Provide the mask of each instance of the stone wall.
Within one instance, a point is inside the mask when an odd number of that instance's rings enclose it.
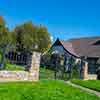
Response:
[[[38,80],[39,78],[39,73],[40,59],[40,55],[42,54],[34,52],[32,56],[31,68],[30,66],[29,71],[29,72],[28,76],[29,80]]]
[[[84,61],[83,68],[83,78],[84,80],[88,80],[88,62]]]
[[[88,74],[88,62],[85,61],[84,64],[83,69],[82,78],[85,80],[96,80],[97,79],[97,75],[95,74]]]
[[[97,80],[97,75],[95,74],[88,74],[88,80]]]
[[[28,72],[24,71],[7,71],[3,70],[1,71],[0,72],[0,81],[11,81],[9,80],[13,81],[22,80],[20,81],[27,80],[28,80]]]
[[[41,57],[40,53],[34,52],[33,53],[31,61],[31,66],[29,67],[29,71],[11,71],[1,70],[0,73],[0,81],[26,81],[24,80],[33,81],[37,81],[39,78],[39,73],[40,59],[40,55]]]

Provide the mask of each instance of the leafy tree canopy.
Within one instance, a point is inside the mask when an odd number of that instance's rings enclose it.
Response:
[[[3,17],[0,16],[0,47],[2,48],[6,46],[10,46],[12,43],[16,43],[14,42],[15,40],[15,35],[12,31],[11,33],[8,28],[7,28],[4,20]]]
[[[8,48],[10,48],[13,43],[14,45],[16,38],[15,40],[15,35],[12,31],[11,33],[8,28],[7,28],[4,20],[3,17],[0,16],[0,45],[1,55],[2,57],[1,58],[0,69],[4,67],[5,55]]]
[[[14,30],[15,34],[16,32],[17,41],[18,45],[22,45],[21,44],[23,45],[23,49],[27,51],[38,51],[43,53],[44,52],[48,49],[51,43],[51,41],[50,36],[46,27],[42,26],[37,26],[32,23],[32,21],[28,21],[23,24],[16,26],[16,28]]]

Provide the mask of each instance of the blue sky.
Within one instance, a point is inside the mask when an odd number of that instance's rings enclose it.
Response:
[[[8,26],[12,29],[16,26],[15,25],[22,23],[28,20],[32,20],[34,24],[41,24],[47,27],[50,34],[53,38],[54,40],[58,37],[65,40],[67,39],[81,37],[100,36],[100,0],[0,0],[0,15],[4,16]]]

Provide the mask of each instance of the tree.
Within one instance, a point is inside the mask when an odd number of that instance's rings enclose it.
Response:
[[[37,31],[38,39],[38,43],[39,51],[42,52],[46,51],[50,46],[51,45],[51,41],[47,28],[45,27],[40,26],[39,28],[38,26],[38,33]]]
[[[17,42],[20,48],[20,46],[20,45],[24,45],[22,46],[21,47],[23,48],[22,51],[27,51],[29,52],[32,51],[30,52],[34,51],[38,51],[43,53],[44,52],[48,49],[51,43],[50,37],[48,32],[46,28],[45,27],[33,25],[34,24],[30,21],[27,22],[21,25],[16,26],[15,30],[14,28],[14,32],[15,32],[18,39],[17,38]]]
[[[4,17],[0,17],[0,41],[1,55],[1,59],[0,68],[3,68],[4,66],[5,56],[7,48],[10,48],[12,44],[13,44],[15,40],[15,36],[13,32],[10,32],[8,28],[6,27],[5,22],[3,18]]]

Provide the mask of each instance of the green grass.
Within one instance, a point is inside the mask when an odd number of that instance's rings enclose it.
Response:
[[[42,68],[40,68],[40,79],[50,79],[54,78],[54,71],[48,69]]]
[[[100,80],[83,80],[75,79],[71,81],[74,83],[85,87],[86,87],[100,92]]]
[[[6,64],[5,68],[3,69],[5,70],[9,70],[13,71],[16,70],[14,71],[19,70],[25,70],[25,67],[12,64]]]
[[[40,68],[40,79],[54,79],[55,78],[55,74],[54,76],[55,72],[53,70],[42,68]],[[62,77],[62,73],[61,72],[57,72],[57,79],[62,80],[66,80],[70,78],[70,75],[68,73],[64,73],[63,75],[63,79]]]
[[[0,83],[0,100],[99,100],[99,98],[93,94],[90,94],[79,89],[77,89],[73,87],[68,85],[62,81],[46,80],[41,80],[38,82],[14,82]]]

